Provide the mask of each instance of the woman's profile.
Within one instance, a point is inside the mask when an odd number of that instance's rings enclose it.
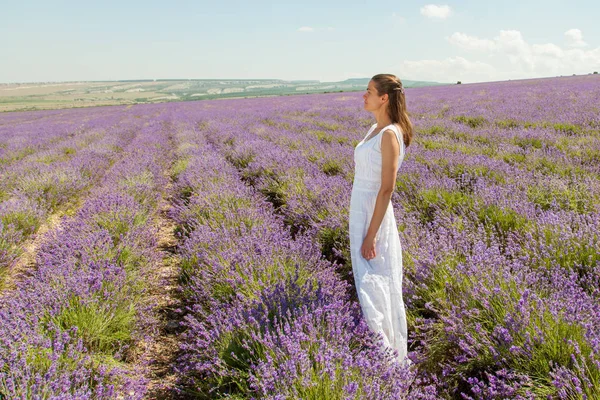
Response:
[[[405,150],[412,140],[412,124],[407,114],[404,89],[401,82],[396,76],[389,74],[377,74],[371,79],[366,92],[363,96],[364,109],[372,113],[376,120],[363,139],[354,149],[355,172],[350,204],[349,223],[351,259],[356,288],[363,315],[370,329],[381,334],[385,345],[397,351],[398,361],[407,361],[407,327],[406,316],[402,294],[402,250],[396,222],[391,201],[391,197],[395,187],[397,172],[404,157]]]

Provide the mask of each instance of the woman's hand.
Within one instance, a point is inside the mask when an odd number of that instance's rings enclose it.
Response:
[[[366,236],[361,247],[361,254],[366,260],[370,260],[376,257],[375,242],[375,237]]]

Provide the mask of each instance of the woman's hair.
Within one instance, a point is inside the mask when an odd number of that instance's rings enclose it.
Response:
[[[378,74],[372,77],[372,78],[379,95],[388,94],[389,97],[388,112],[392,122],[400,125],[402,131],[404,143],[407,148],[409,146],[413,136],[413,126],[410,120],[406,109],[405,92],[401,81],[395,75],[389,74]]]

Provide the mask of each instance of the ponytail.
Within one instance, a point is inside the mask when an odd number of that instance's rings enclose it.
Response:
[[[406,108],[405,91],[400,80],[395,75],[389,74],[378,74],[372,78],[379,95],[388,94],[389,99],[388,106],[388,113],[392,121],[400,126],[402,133],[405,147],[409,146],[412,140],[413,134],[413,125],[409,118]]]

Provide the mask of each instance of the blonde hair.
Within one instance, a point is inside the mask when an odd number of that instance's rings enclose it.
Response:
[[[377,74],[371,78],[379,95],[388,94],[389,98],[388,107],[388,113],[393,123],[397,123],[400,127],[403,135],[403,140],[406,147],[410,145],[413,135],[413,125],[409,118],[406,108],[405,91],[399,78],[391,74]]]

